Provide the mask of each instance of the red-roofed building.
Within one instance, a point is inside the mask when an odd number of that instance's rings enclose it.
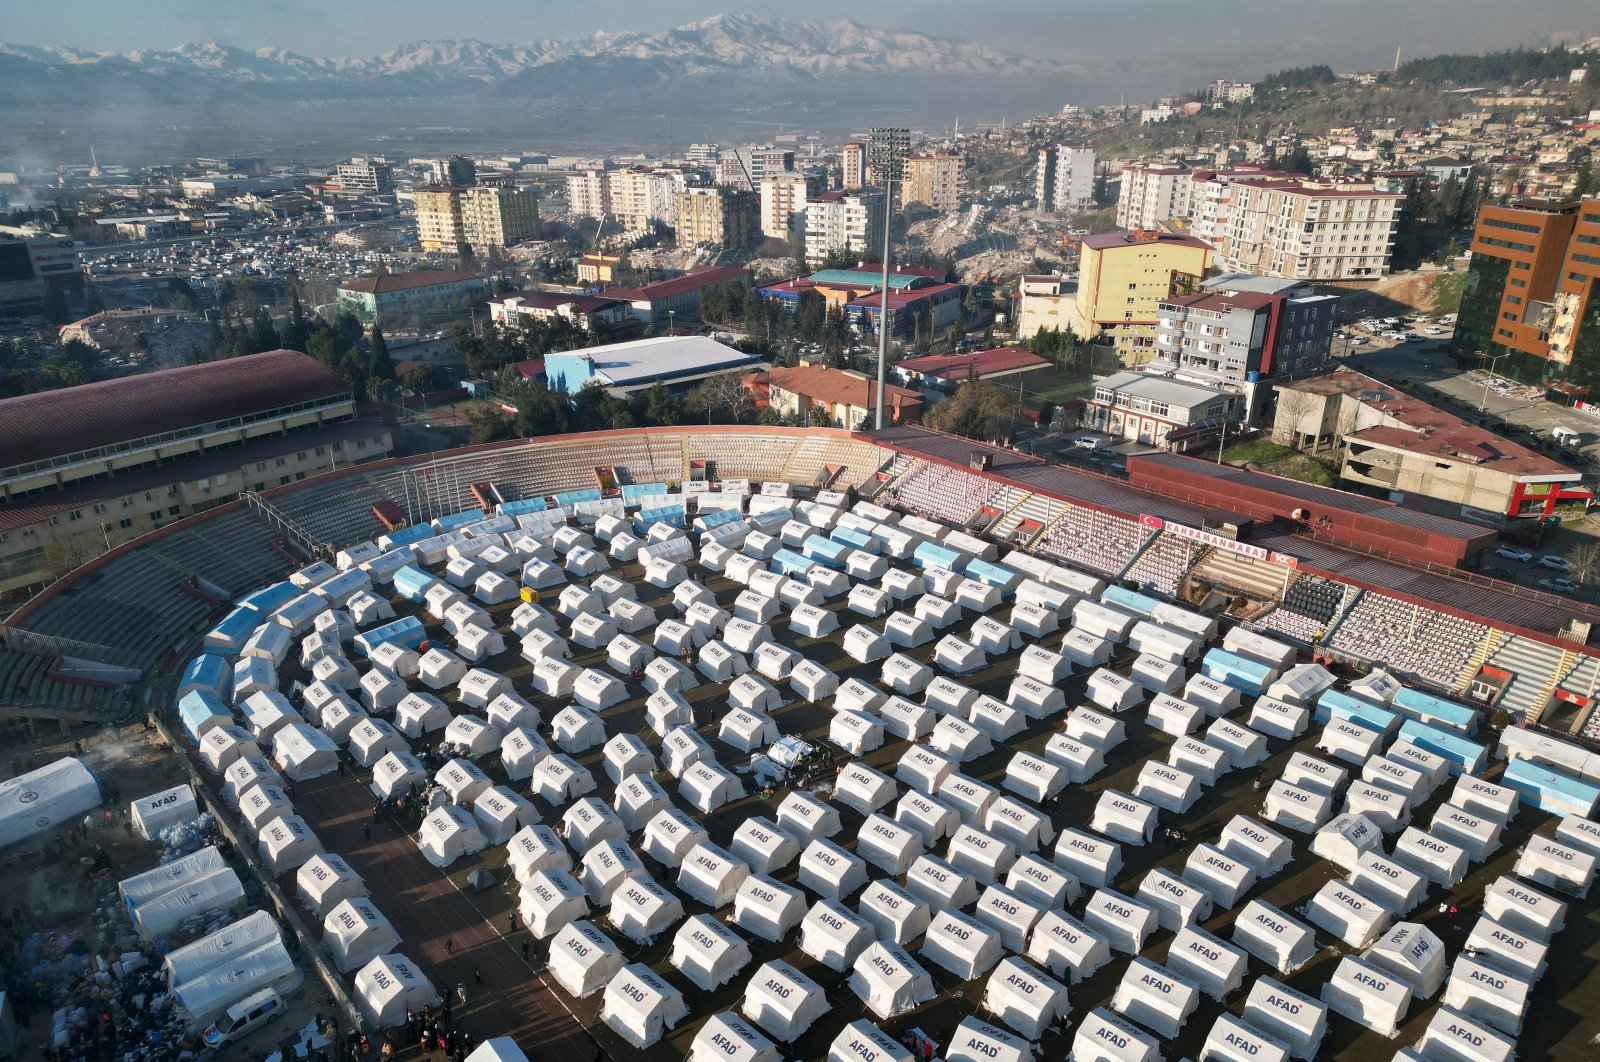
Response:
[[[876,412],[877,381],[859,373],[818,366],[800,366],[767,370],[745,377],[745,384],[754,393],[758,408],[767,408],[802,425],[810,424],[813,413],[820,411],[828,426],[856,429],[869,428]],[[891,427],[919,421],[926,402],[919,392],[887,383],[884,392],[885,420]]]
[[[1343,447],[1341,478],[1417,508],[1494,527],[1550,516],[1560,502],[1585,502],[1592,494],[1580,486],[1581,472],[1355,371],[1342,370],[1278,385],[1279,399],[1273,437],[1296,446]]]
[[[679,325],[700,321],[700,296],[705,290],[725,284],[736,284],[748,288],[750,277],[749,270],[739,267],[698,266],[679,276],[637,287],[610,286],[601,292],[601,297],[626,303],[639,324],[664,334],[670,325]]]
[[[1028,376],[1050,367],[1050,361],[1020,347],[1004,347],[958,354],[935,355],[904,360],[895,364],[894,369],[901,382],[914,387],[950,390],[969,380],[993,380],[1006,378],[1015,383],[1018,376]]]
[[[588,296],[557,292],[524,291],[507,294],[488,300],[491,319],[502,325],[517,326],[529,321],[548,321],[559,318],[569,320],[587,332],[600,330],[609,335],[619,336],[638,329],[631,305],[623,300],[602,296]]]
[[[341,285],[337,293],[339,309],[353,313],[367,326],[375,322],[387,324],[404,315],[422,313],[444,308],[460,308],[483,297],[488,291],[484,278],[475,274],[449,269],[425,269],[406,273],[393,273],[359,279]]]

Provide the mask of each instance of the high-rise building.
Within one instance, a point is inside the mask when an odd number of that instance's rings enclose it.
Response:
[[[1497,372],[1523,379],[1563,378],[1578,386],[1600,389],[1600,197],[1576,201],[1516,200],[1506,206],[1484,206],[1479,214],[1471,248],[1472,254],[1452,342],[1452,352],[1463,361],[1489,363]]]
[[[821,179],[791,170],[766,174],[761,183],[760,208],[761,233],[766,237],[785,240],[803,237],[806,220],[806,207],[809,196],[823,191]]]
[[[609,212],[627,232],[648,232],[659,226],[671,228],[676,225],[676,193],[687,185],[682,173],[674,170],[634,168],[609,173]]]
[[[1261,412],[1272,382],[1321,368],[1327,362],[1336,325],[1338,296],[1319,294],[1308,284],[1283,278],[1254,277],[1244,274],[1227,274],[1205,281],[1199,294],[1169,296],[1159,301],[1152,361],[1143,367],[1245,395],[1245,419],[1252,422]]]
[[[685,154],[685,161],[693,165],[704,167],[713,167],[717,164],[719,153],[719,145],[712,143],[699,143],[691,145]]]
[[[963,158],[955,152],[936,150],[912,155],[905,159],[905,175],[901,200],[902,204],[921,203],[936,211],[947,212],[958,209]]]
[[[580,217],[602,218],[607,214],[609,207],[610,171],[591,169],[583,172],[567,175],[565,179],[566,191],[570,212]]]
[[[1247,167],[1225,171],[1195,173],[1191,179],[1191,233],[1217,248],[1217,264],[1227,270],[1308,280],[1329,281],[1378,277],[1388,272],[1402,193],[1379,191],[1372,182],[1350,178],[1317,178]]]
[[[1132,230],[1087,236],[1080,248],[1079,284],[1068,317],[1068,326],[1080,339],[1089,340],[1104,335],[1112,338],[1120,358],[1127,364],[1136,364],[1148,358],[1153,348],[1159,301],[1198,290],[1199,283],[1211,263],[1213,248],[1195,237],[1143,230]]]
[[[477,182],[476,164],[470,157],[454,155],[443,159],[435,160],[430,168],[433,183],[450,186],[465,187],[474,186]]]
[[[1186,166],[1130,161],[1123,166],[1121,190],[1117,205],[1117,225],[1123,228],[1152,228],[1175,219],[1184,219],[1190,217],[1191,172]]]
[[[393,192],[392,168],[386,163],[360,158],[353,158],[350,162],[338,164],[335,168],[335,179],[344,191],[373,195],[386,194]]]
[[[837,190],[819,193],[807,202],[805,210],[805,243],[807,260],[814,265],[823,262],[830,252],[844,251],[864,259],[881,255],[885,211],[882,191],[853,191]]]
[[[858,189],[866,186],[866,146],[859,142],[853,142],[845,145],[841,152],[842,188],[846,190]]]
[[[1081,209],[1093,203],[1096,159],[1093,149],[1082,145],[1062,145],[1039,149],[1036,170],[1036,198],[1042,210],[1061,211]]]
[[[432,186],[416,190],[415,201],[419,241],[426,250],[458,251],[469,248],[480,253],[503,248],[538,235],[539,229],[537,194],[534,188],[505,185],[481,185],[473,187]]]
[[[680,247],[711,245],[732,249],[747,248],[754,243],[759,230],[755,195],[747,190],[719,186],[707,188],[698,187],[682,189],[676,193],[677,241]]]
[[[1206,92],[1207,102],[1216,105],[1244,102],[1254,98],[1255,88],[1254,83],[1242,82],[1232,82],[1225,79],[1220,79],[1209,83]]]

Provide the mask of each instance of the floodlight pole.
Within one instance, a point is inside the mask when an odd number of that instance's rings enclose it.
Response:
[[[875,407],[875,429],[882,430],[885,426],[885,397],[889,339],[889,300],[890,254],[892,227],[891,205],[893,196],[894,168],[892,163],[886,167],[885,185],[884,232],[882,266],[876,398]]]

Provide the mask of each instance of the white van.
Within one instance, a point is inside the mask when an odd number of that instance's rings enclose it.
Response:
[[[268,988],[252,994],[229,1007],[224,1015],[204,1031],[203,1039],[208,1048],[215,1050],[227,1043],[235,1042],[260,1026],[277,1020],[287,1008],[275,989]]]

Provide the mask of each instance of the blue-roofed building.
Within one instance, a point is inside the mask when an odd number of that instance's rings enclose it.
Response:
[[[769,364],[752,355],[704,336],[661,336],[549,354],[545,360],[546,379],[552,389],[572,394],[593,381],[614,395],[623,396],[648,388],[658,382],[679,393],[713,375],[730,371],[753,372],[767,368]]]

